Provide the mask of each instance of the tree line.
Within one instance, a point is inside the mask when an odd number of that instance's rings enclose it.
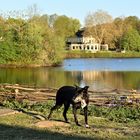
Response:
[[[117,50],[115,49],[130,51],[134,51],[139,52],[140,50],[140,20],[138,17],[134,16],[122,17],[118,17],[114,19],[113,19],[111,15],[104,11],[100,10],[97,11],[92,13],[90,13],[88,14],[85,19],[85,30],[84,34],[87,35],[91,35],[96,38],[96,39],[99,43],[108,44],[110,50]]]
[[[35,13],[35,8],[33,8],[28,16],[28,18],[27,15],[23,13],[21,14],[14,13],[14,16],[16,15],[16,17],[7,16],[0,16],[0,64],[9,64],[20,65],[22,66],[31,64],[32,65],[42,65],[40,66],[56,65],[62,62],[64,56],[65,44],[66,38],[69,36],[73,36],[78,29],[80,28],[80,24],[79,20],[72,18],[68,17],[64,15],[59,16],[55,14],[51,15],[41,15],[36,12]],[[22,17],[23,14],[26,15],[26,17],[24,16]]]
[[[16,12],[12,11],[9,16],[1,14],[0,19],[0,64],[28,65],[29,64],[46,66],[47,65],[55,65],[61,63],[64,57],[66,44],[67,37],[74,36],[76,32],[80,29],[81,25],[79,20],[74,18],[69,17],[64,15],[60,15],[60,16],[56,14],[50,15],[45,14],[43,15],[38,14],[36,7],[31,7],[28,12],[22,11],[20,14]],[[120,49],[120,50],[124,49],[128,51],[135,51],[140,52],[140,20],[137,16],[122,17],[118,17],[114,19],[106,11],[99,10],[88,14],[85,19],[85,23],[84,27],[85,27],[84,35],[91,35],[97,39],[98,43],[108,44],[110,50]]]

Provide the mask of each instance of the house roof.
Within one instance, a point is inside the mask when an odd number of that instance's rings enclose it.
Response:
[[[83,37],[84,35],[85,28],[82,28],[78,30],[75,35],[78,37]]]

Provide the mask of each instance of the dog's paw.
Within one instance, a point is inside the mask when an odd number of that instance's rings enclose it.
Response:
[[[86,129],[87,128],[89,128],[91,127],[87,124],[85,124]]]

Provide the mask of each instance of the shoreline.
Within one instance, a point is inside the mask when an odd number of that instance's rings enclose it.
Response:
[[[50,64],[46,65],[32,64],[19,65],[13,64],[0,64],[0,68],[32,68],[45,67],[57,67],[62,65],[60,64]]]
[[[64,60],[66,59],[81,58],[107,58],[111,59],[116,58],[122,58],[120,59],[131,58],[129,59],[134,58],[140,58],[140,53],[138,52],[128,52],[124,53],[112,52],[101,52],[93,53],[89,52],[73,51],[67,51],[65,54]],[[44,65],[40,64],[18,64],[12,63],[14,64],[10,63],[12,64],[0,64],[0,68],[30,68],[45,67],[57,67],[62,66],[62,64],[63,60],[61,63],[55,64],[50,64],[52,63],[48,64],[50,63]]]
[[[66,52],[65,58],[140,58],[140,53],[138,52],[128,52],[124,53],[116,52],[109,52],[111,51],[105,52],[99,52],[93,53],[89,52],[75,51],[70,51]]]

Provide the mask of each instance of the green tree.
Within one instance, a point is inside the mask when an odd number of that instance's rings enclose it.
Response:
[[[134,16],[128,16],[130,17],[126,17],[124,20],[124,21],[128,28],[128,26],[132,26],[130,28],[136,29],[137,30],[138,29],[138,25],[140,21],[138,17]]]
[[[46,15],[48,14],[40,16],[37,8],[35,4],[34,6],[29,9],[28,8],[26,19],[25,16],[26,13],[23,13],[24,17],[20,16],[14,12],[14,17],[12,17],[6,18],[9,16],[5,16],[5,18],[0,17],[0,63],[5,64],[9,64],[24,65],[31,64],[50,65],[55,64],[55,65],[62,62],[64,54],[65,42],[66,37],[73,35],[74,35],[76,31],[80,28],[80,23],[77,19],[73,19],[65,16],[60,16],[54,15],[50,16]],[[19,15],[22,15],[21,11]]]
[[[70,36],[72,36],[77,32],[80,27],[80,23],[79,20],[70,18],[66,16],[61,16],[57,17],[57,18],[54,23],[54,27],[53,25],[55,31],[57,35],[64,37],[64,39]]]
[[[139,20],[137,17],[133,16],[128,16],[130,17],[118,17],[114,19],[113,24],[114,27],[113,32],[114,37],[113,41],[115,45],[116,48],[121,50],[121,41],[126,33],[132,29],[137,30],[138,26]]]
[[[13,40],[13,29],[11,27],[12,22],[10,21],[12,20],[7,19],[9,20],[2,22],[4,23],[0,25],[1,29],[0,28],[1,32],[1,38],[2,38],[0,42],[0,57],[1,63],[14,63],[16,62],[18,57],[17,58],[15,44]],[[11,24],[9,24],[10,22]]]
[[[125,50],[132,51],[140,51],[140,36],[137,30],[133,29],[131,29],[127,32],[126,33],[123,37],[121,41],[121,47],[125,49]]]
[[[53,29],[49,27],[47,18],[45,17],[47,16],[42,16],[40,17],[35,17],[31,19],[30,18],[29,25],[29,30],[30,36],[29,34],[28,38],[30,42],[28,46],[30,45],[30,48],[34,47],[33,55],[34,53],[35,58],[40,64],[45,65],[55,65],[61,62],[62,62],[63,56],[64,45],[64,41],[62,37],[55,34],[54,30]],[[31,56],[31,54],[28,55]]]
[[[24,43],[25,47],[24,45],[22,52],[22,56],[23,60],[21,61],[26,61],[27,63],[26,57],[30,63],[41,64],[43,63],[39,56],[40,56],[40,52],[42,51],[43,47],[43,43],[46,36],[46,34],[49,30],[48,27],[48,23],[45,17],[35,16],[33,17],[32,18],[28,20],[27,27],[24,38],[25,43],[24,41]]]
[[[46,38],[47,43],[44,47],[46,56],[47,60],[46,58],[45,60],[46,65],[47,63],[51,64],[56,65],[61,63],[64,57],[64,47],[65,43],[63,38],[60,36],[56,36],[53,32],[52,35],[51,33],[47,39]]]

